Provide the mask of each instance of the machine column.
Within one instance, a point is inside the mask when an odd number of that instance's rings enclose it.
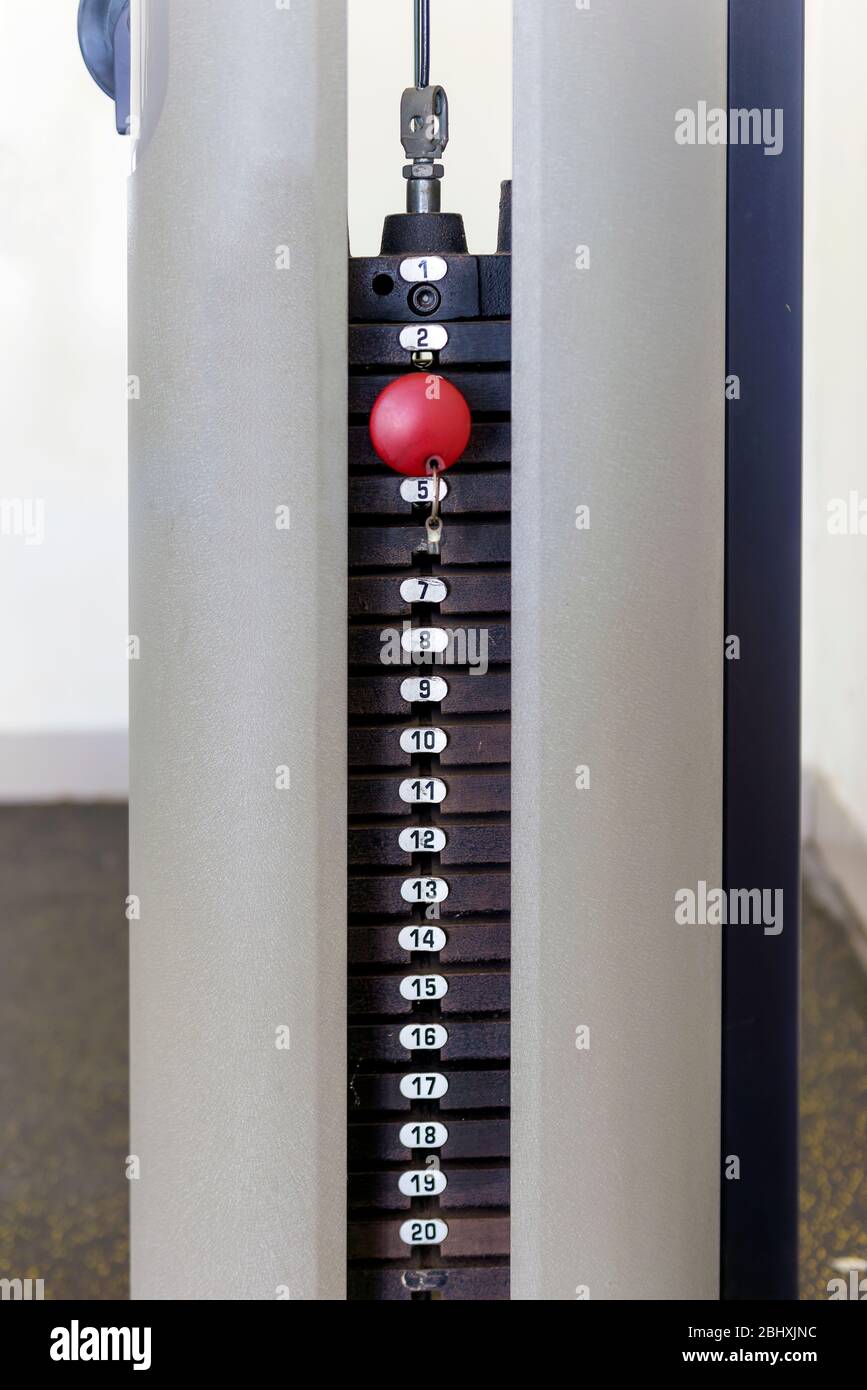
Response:
[[[724,451],[726,148],[676,142],[678,110],[726,107],[727,5],[724,0],[622,0],[618,5],[516,2],[513,361],[513,710],[512,1298],[675,1299],[719,1297],[720,928],[675,922],[677,890],[721,885],[722,843]]]
[[[229,0],[151,0],[133,11],[133,89],[142,99],[130,218],[131,843],[132,1085],[132,1262],[133,1296],[140,1299],[339,1299],[345,1296],[346,317],[345,6],[341,0],[305,0],[254,8]]]

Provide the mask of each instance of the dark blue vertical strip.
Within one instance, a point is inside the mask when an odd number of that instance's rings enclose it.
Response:
[[[783,111],[783,153],[767,156],[760,144],[728,146],[728,373],[739,376],[741,397],[727,405],[726,544],[726,632],[740,638],[740,660],[726,660],[724,865],[725,887],[783,889],[784,925],[781,935],[767,935],[757,926],[728,926],[724,940],[723,1065],[722,1297],[728,1299],[797,1299],[799,844],[803,110],[803,0],[729,0],[729,107]],[[725,1177],[725,1162],[733,1154],[740,1160],[739,1180]]]

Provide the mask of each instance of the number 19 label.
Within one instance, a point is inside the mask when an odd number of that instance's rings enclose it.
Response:
[[[440,1195],[447,1188],[447,1175],[441,1170],[437,1169],[411,1170],[400,1175],[398,1186],[401,1193],[406,1196],[415,1197]]]

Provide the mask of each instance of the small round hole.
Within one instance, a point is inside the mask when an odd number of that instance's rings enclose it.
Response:
[[[379,273],[373,278],[372,287],[376,295],[383,297],[391,294],[394,289],[394,281],[392,277],[386,273]]]

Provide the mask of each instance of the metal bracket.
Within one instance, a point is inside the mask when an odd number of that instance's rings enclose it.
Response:
[[[421,159],[435,159],[442,156],[448,142],[448,98],[443,86],[433,85],[420,89],[411,87],[404,90],[401,100],[400,116],[401,124],[401,141],[408,159],[415,161]]]
[[[435,162],[444,152],[449,139],[447,94],[441,86],[433,85],[419,89],[414,87],[408,88],[403,92],[400,111],[401,139],[406,155],[412,162],[404,168],[404,177],[407,181],[407,211],[411,213],[440,211],[440,184],[444,171],[443,166]]]
[[[82,55],[89,72],[101,90],[114,100],[116,109],[116,127],[119,134],[129,134],[130,127],[130,0],[80,0],[78,15],[78,39]]]

